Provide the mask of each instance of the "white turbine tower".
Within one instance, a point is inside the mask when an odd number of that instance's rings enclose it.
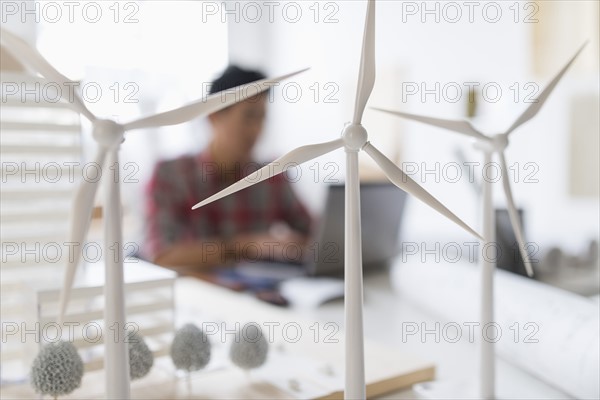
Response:
[[[586,42],[548,84],[538,97],[519,117],[506,132],[493,135],[486,135],[475,128],[468,120],[448,120],[377,108],[373,109],[463,134],[474,139],[475,147],[484,153],[484,165],[491,163],[493,154],[497,154],[499,161],[502,175],[503,187],[510,219],[528,275],[532,276],[533,272],[527,251],[517,209],[515,205],[510,184],[507,164],[504,153],[509,141],[509,135],[519,127],[527,122],[537,114],[560,80],[588,42]],[[480,380],[479,397],[486,399],[492,399],[495,395],[495,372],[494,345],[492,341],[486,340],[481,340],[480,357]],[[482,268],[481,289],[481,326],[493,322],[493,310],[494,306],[493,291],[493,276],[496,265],[495,261],[485,257],[481,257]],[[483,245],[493,245],[495,241],[495,218],[492,199],[492,185],[489,179],[483,179]]]
[[[292,166],[301,164],[340,148],[344,148],[346,155],[345,216],[345,321],[346,336],[345,351],[346,356],[345,387],[345,399],[366,399],[366,393],[364,369],[363,322],[363,289],[360,216],[360,195],[358,165],[358,152],[363,149],[381,168],[392,183],[419,199],[472,234],[481,238],[478,234],[408,176],[374,146],[368,140],[367,132],[361,124],[363,112],[374,85],[375,77],[375,0],[368,0],[358,85],[352,122],[344,127],[341,138],[328,142],[304,146],[295,149],[254,173],[195,205],[193,209],[203,206],[283,172]]]
[[[130,395],[128,352],[124,328],[126,323],[122,251],[122,228],[118,168],[115,168],[112,179],[107,180],[104,207],[104,235],[105,249],[116,249],[117,253],[105,256],[105,327],[107,331],[105,337],[106,354],[105,359],[106,387],[107,398],[116,399],[128,399]],[[124,124],[105,119],[100,119],[90,112],[76,92],[72,96],[72,107],[90,121],[93,127],[93,136],[99,147],[94,160],[101,168],[105,165],[118,165],[118,152],[126,131],[179,124],[218,111],[266,90],[280,81],[304,71],[297,72],[271,79],[260,80],[249,84],[237,87],[226,93],[217,93],[179,108],[149,116]],[[49,80],[61,85],[71,81],[50,65],[37,50],[18,37],[3,29],[1,29],[1,44],[32,70],[39,73]],[[83,180],[75,196],[70,229],[70,242],[81,246],[88,232],[98,181]],[[63,289],[60,297],[59,324],[63,322],[81,252],[77,251],[72,259],[68,260]],[[114,337],[109,337],[108,330],[115,328]]]

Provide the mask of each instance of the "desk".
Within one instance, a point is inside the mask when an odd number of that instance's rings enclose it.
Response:
[[[250,294],[235,292],[192,277],[179,277],[175,284],[175,296],[177,325],[194,323],[206,332],[212,345],[212,358],[206,370],[192,373],[189,387],[184,375],[176,373],[169,357],[158,357],[149,375],[131,383],[132,398],[144,399],[181,398],[207,399],[224,398],[254,399],[340,398],[343,387],[344,365],[343,343],[344,335],[340,323],[306,318],[294,310],[279,308],[258,300]],[[405,387],[413,383],[432,379],[434,375],[434,365],[392,348],[380,346],[366,339],[366,378],[369,383],[367,393],[373,394],[390,393],[390,388]],[[271,340],[268,362],[262,367],[252,371],[247,375],[230,363],[227,352],[239,328],[250,322],[261,324],[264,334]],[[102,398],[104,391],[104,371],[89,371],[84,375],[81,387],[62,399],[85,399]],[[1,398],[36,398],[35,394],[27,384],[3,386]],[[128,322],[137,323],[136,316],[130,316]],[[292,381],[299,381],[299,389],[291,385]],[[164,270],[155,272],[173,274]]]
[[[389,270],[366,274],[364,304],[365,337],[367,341],[391,348],[399,349],[400,353],[413,354],[422,359],[436,363],[438,379],[448,380],[467,379],[477,375],[477,345],[464,340],[453,343],[442,341],[438,343],[431,340],[421,341],[417,335],[402,339],[408,322],[431,327],[438,321],[416,307],[404,301],[395,293],[390,284]],[[237,293],[191,277],[183,277],[176,280],[176,320],[178,325],[189,322],[207,321],[218,325],[232,321],[265,321],[282,325],[290,321],[300,323],[305,334],[300,341],[312,341],[317,331],[322,337],[335,331],[325,327],[327,323],[343,328],[343,301],[335,301],[314,309],[283,309],[265,304],[246,293]],[[184,379],[174,379],[169,358],[160,358],[149,376],[131,384],[137,398],[162,397],[167,394],[171,398],[199,398],[190,396]],[[502,360],[498,360],[497,373],[499,387],[508,386],[515,388],[515,398],[564,399],[570,397]],[[94,377],[83,376],[87,394],[91,392],[96,395],[82,396],[77,390],[71,398],[96,398],[103,390],[103,378],[98,374]],[[2,388],[2,398],[33,398],[29,386],[9,386]],[[415,399],[415,393],[410,390],[402,390],[380,397],[384,399]],[[229,375],[222,378],[222,385],[235,386]],[[203,376],[200,371],[192,384],[201,387]],[[239,370],[235,382],[243,381],[246,377]],[[262,390],[257,381],[249,385],[258,392]],[[343,343],[343,334],[339,331],[332,334]],[[247,316],[247,309],[261,310]],[[223,351],[224,346],[216,346],[215,351]],[[280,351],[279,345],[275,344],[276,351]],[[370,368],[367,364],[367,375]]]
[[[393,347],[435,363],[437,380],[466,380],[478,375],[478,345],[462,339],[454,344],[441,340],[438,344],[431,340],[421,341],[419,337],[412,336],[403,341],[402,336],[408,323],[424,324],[430,328],[440,321],[402,299],[394,290],[390,282],[390,269],[365,274],[364,304],[365,338],[381,345]],[[497,359],[497,384],[499,388],[512,387],[515,399],[567,399],[571,397],[555,389],[546,383],[503,360]],[[319,322],[323,327],[327,322],[343,327],[343,300],[338,300],[313,309],[301,309],[297,308],[292,310],[306,321]],[[199,284],[192,278],[180,278],[177,283],[177,293],[181,294],[177,299],[178,318],[180,323],[185,322],[186,314],[193,313],[196,307],[192,305],[184,293],[189,293],[189,289],[181,290],[187,287],[195,287]],[[383,396],[382,399],[411,399],[417,395],[411,390],[402,390]],[[252,295],[237,292],[234,296],[240,296],[250,302],[257,301]],[[288,312],[271,306],[275,315]],[[201,283],[207,289],[213,290],[209,284]]]
[[[433,327],[439,320],[432,317],[426,312],[403,300],[393,289],[390,283],[390,271],[384,271],[365,275],[364,298],[365,337],[383,345],[396,346],[421,358],[434,362],[436,366],[436,380],[467,380],[477,376],[478,366],[478,346],[466,340],[450,343],[442,340],[438,344],[430,338],[423,342],[418,335],[406,337],[403,344],[402,335],[407,333],[407,324],[415,323],[420,326]],[[497,387],[514,387],[516,391],[511,391],[516,399],[567,399],[571,397],[501,359],[497,359]],[[306,317],[336,322],[343,325],[343,301],[323,305],[315,310],[297,310]],[[385,399],[413,399],[417,395],[411,390],[404,390],[381,397]]]

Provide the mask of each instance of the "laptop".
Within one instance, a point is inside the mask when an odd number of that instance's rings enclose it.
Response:
[[[361,183],[360,196],[363,270],[374,268],[385,264],[399,252],[399,235],[401,221],[406,199],[406,193],[390,183]],[[345,199],[345,187],[341,185],[329,186],[325,208],[312,253],[310,248],[306,253],[313,258],[306,263],[308,274],[314,276],[342,276],[344,271]]]
[[[224,272],[224,278],[245,280],[248,285],[267,288],[285,280],[301,276],[324,277],[344,277],[344,225],[345,189],[344,185],[333,185],[328,187],[326,205],[315,236],[309,242],[301,263],[259,262],[243,262],[230,271]],[[399,231],[406,200],[406,193],[390,183],[361,183],[361,215],[363,272],[383,266],[393,257],[399,253],[400,244]]]

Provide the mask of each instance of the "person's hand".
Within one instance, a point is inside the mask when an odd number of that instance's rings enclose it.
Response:
[[[252,260],[263,260],[285,262],[302,262],[306,248],[307,238],[283,225],[278,225],[272,227],[269,231],[265,232],[249,233],[242,234],[235,236],[233,245],[236,247],[236,252],[241,259]]]

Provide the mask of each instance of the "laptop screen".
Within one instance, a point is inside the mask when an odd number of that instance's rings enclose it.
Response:
[[[401,219],[406,199],[406,193],[390,183],[361,183],[360,190],[363,268],[384,263],[399,252],[399,235]],[[315,257],[309,268],[309,272],[314,275],[338,275],[344,272],[344,217],[345,189],[343,185],[332,185],[329,189],[318,238],[312,250]]]

